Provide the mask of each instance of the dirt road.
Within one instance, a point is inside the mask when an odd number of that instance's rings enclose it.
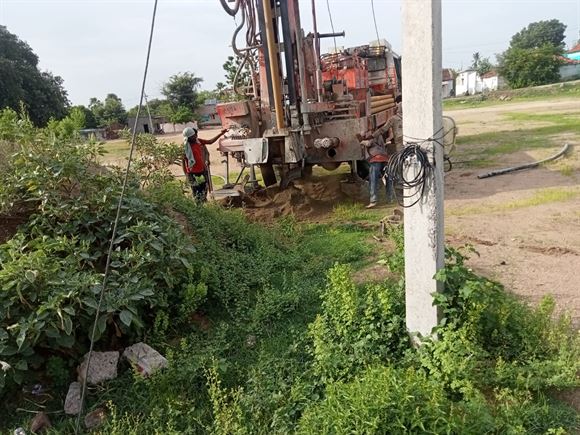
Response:
[[[513,113],[580,116],[580,100],[556,100],[509,104],[477,109],[457,110],[447,113],[457,121],[460,134],[481,135],[482,142],[470,141],[472,145],[484,149],[487,143],[501,143],[502,135],[489,139],[490,132],[504,132],[514,130],[537,130],[534,139],[545,133],[546,149],[519,149],[515,152],[495,156],[500,167],[508,163],[533,161],[539,154],[547,155],[559,146],[562,136],[576,149],[562,162],[537,169],[480,180],[475,176],[486,169],[456,169],[446,177],[445,193],[446,201],[446,230],[448,242],[453,245],[472,244],[480,254],[469,261],[473,268],[485,275],[498,280],[510,290],[534,304],[547,294],[554,295],[558,312],[569,311],[576,326],[580,326],[580,282],[577,277],[580,266],[580,185],[579,152],[580,136],[577,130],[552,133],[541,128],[554,125],[550,122],[514,121]],[[566,171],[561,170],[562,165],[567,165]]]

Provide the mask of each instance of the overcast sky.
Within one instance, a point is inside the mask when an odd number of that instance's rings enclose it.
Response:
[[[72,103],[86,105],[92,95],[101,98],[111,92],[118,94],[128,108],[137,104],[145,56],[153,0],[0,0],[0,23],[29,44],[40,58],[40,67],[63,77]],[[146,91],[152,97],[158,96],[161,85],[173,73],[191,71],[204,79],[204,88],[211,89],[219,81],[223,81],[222,63],[231,52],[230,40],[236,23],[222,9],[218,0],[159,0],[156,30]],[[474,51],[490,57],[506,48],[512,35],[531,22],[556,18],[568,26],[566,42],[568,46],[579,38],[580,16],[580,0],[443,0],[443,62],[445,67],[460,68],[468,66]],[[337,39],[338,46],[353,46],[367,43],[376,38],[373,25],[370,0],[329,0],[335,31],[346,31],[346,38]],[[380,36],[390,41],[395,50],[401,52],[401,0],[374,0]],[[330,32],[330,22],[325,0],[316,0],[319,32]],[[303,26],[308,33],[312,28],[310,0],[300,0]],[[323,51],[333,43],[331,39],[322,42]]]

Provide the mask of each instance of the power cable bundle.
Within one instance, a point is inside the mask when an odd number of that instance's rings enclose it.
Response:
[[[404,148],[391,155],[384,169],[383,176],[385,183],[390,179],[393,183],[397,202],[401,207],[408,208],[417,204],[423,197],[426,191],[426,186],[435,164],[430,161],[428,152],[422,146],[428,143],[433,143],[443,147],[441,138],[418,139],[408,137],[414,142],[405,142]],[[404,191],[409,188],[415,192],[411,195],[397,194],[398,188]],[[414,198],[413,202],[405,206],[404,202],[406,198]],[[410,165],[418,166],[416,171],[406,171]],[[434,135],[437,136],[442,132],[443,128]]]

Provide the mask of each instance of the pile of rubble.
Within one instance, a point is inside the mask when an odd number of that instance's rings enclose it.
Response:
[[[141,342],[126,348],[122,354],[116,351],[102,352],[92,352],[89,366],[87,371],[88,357],[88,352],[84,357],[82,362],[77,369],[78,379],[70,384],[64,405],[64,413],[70,416],[78,415],[81,411],[81,404],[82,386],[85,380],[87,385],[98,385],[110,380],[115,379],[118,375],[118,364],[122,356],[134,369],[144,377],[148,377],[160,369],[167,367],[168,363],[167,359],[147,344]],[[84,421],[85,427],[89,430],[97,428],[105,422],[107,415],[106,408],[99,407],[86,414]],[[37,414],[31,423],[30,429],[32,433],[40,433],[50,428],[52,424],[46,413],[41,412]],[[21,428],[14,430],[14,435],[24,435],[27,433]]]

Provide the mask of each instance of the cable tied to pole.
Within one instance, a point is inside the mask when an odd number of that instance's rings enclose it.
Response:
[[[85,370],[83,375],[81,391],[80,408],[75,427],[75,434],[79,434],[82,412],[83,414],[84,402],[86,397],[87,381],[94,345],[99,316],[108,280],[112,255],[113,251],[124,198],[128,183],[131,165],[135,149],[137,130],[137,125],[143,104],[147,76],[149,64],[157,10],[158,0],[154,0],[148,45],[142,83],[139,103],[132,132],[130,146],[130,150],[121,190],[116,210],[116,214],[114,222],[106,259],[106,263],[99,298],[97,305],[91,334],[89,351],[87,357]]]
[[[437,162],[435,160],[435,150],[433,150],[433,163],[425,146],[432,143],[443,148],[443,136],[440,134],[444,131],[443,126],[439,131],[434,134],[432,138],[424,139],[405,136],[408,141],[405,141],[403,149],[391,155],[385,167],[383,174],[385,181],[391,180],[395,188],[395,193],[398,204],[402,207],[407,208],[411,207],[419,203],[424,196],[427,188],[427,183]],[[401,194],[397,194],[397,190],[401,190],[405,191],[405,189],[413,191],[410,195]],[[413,199],[410,204],[405,205],[405,199]],[[409,171],[410,164],[415,167],[415,171]]]

